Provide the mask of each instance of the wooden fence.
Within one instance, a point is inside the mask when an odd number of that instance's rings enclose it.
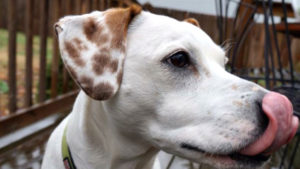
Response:
[[[24,1],[12,0],[2,0],[0,5],[7,5],[7,25],[1,25],[8,28],[8,56],[1,57],[8,57],[7,78],[9,89],[7,96],[8,101],[7,105],[8,111],[8,116],[0,118],[0,128],[1,126],[0,136],[4,135],[10,132],[22,127],[46,116],[47,113],[38,113],[36,109],[42,112],[46,109],[51,110],[46,106],[49,102],[54,104],[65,102],[65,100],[72,102],[76,96],[76,92],[72,94],[67,95],[67,93],[77,90],[76,85],[72,84],[67,72],[63,67],[60,59],[57,41],[54,36],[53,25],[59,18],[65,15],[86,13],[95,10],[103,10],[110,7],[121,6],[125,6],[133,2],[131,1],[99,0],[78,0],[74,1],[68,0],[63,1],[57,0],[28,0]],[[168,15],[181,20],[188,17],[195,17],[202,23],[201,27],[209,33],[214,39],[218,38],[216,22],[216,17],[158,8],[153,8],[149,5],[145,5],[144,8],[155,13]],[[25,36],[25,55],[20,57],[25,57],[24,63],[25,67],[21,77],[17,76],[20,65],[17,65],[17,31],[24,32]],[[38,68],[33,72],[33,38],[39,38]],[[49,57],[47,54],[48,47],[51,46],[52,55]],[[24,87],[24,94],[18,94],[19,87]],[[24,19],[24,24],[22,28],[17,21]],[[20,124],[17,119],[23,116],[25,120]],[[48,39],[49,37],[53,39],[50,45]],[[58,111],[56,107],[50,114]],[[23,86],[17,84],[21,81]],[[24,8],[20,11],[20,6]],[[21,12],[26,15],[20,15]],[[35,120],[31,117],[34,116]]]

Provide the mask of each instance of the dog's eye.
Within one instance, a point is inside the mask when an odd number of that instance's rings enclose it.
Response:
[[[189,57],[187,53],[183,51],[180,51],[176,53],[167,58],[166,62],[167,61],[170,64],[176,67],[181,68],[186,67],[190,65],[190,62]]]

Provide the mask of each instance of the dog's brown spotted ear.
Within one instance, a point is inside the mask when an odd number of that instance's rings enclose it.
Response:
[[[112,9],[102,12],[91,12],[93,13],[77,16],[68,16],[60,20],[55,27],[62,29],[58,34],[59,44],[62,57],[66,67],[75,81],[84,91],[88,95],[94,99],[99,100],[106,100],[112,97],[118,90],[120,86],[122,78],[126,46],[126,38],[128,26],[134,17],[141,12],[141,6],[133,5],[128,8],[118,8]]]
[[[198,21],[194,18],[188,18],[184,20],[184,21],[192,24],[200,28],[200,25]]]

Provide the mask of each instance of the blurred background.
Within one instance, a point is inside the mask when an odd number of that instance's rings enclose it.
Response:
[[[16,168],[20,169],[35,168],[40,168],[46,141],[54,128],[70,111],[79,89],[74,83],[64,68],[58,52],[57,42],[53,29],[54,23],[62,16],[73,14],[83,14],[95,10],[104,10],[111,7],[126,7],[133,3],[138,3],[146,10],[158,14],[166,15],[181,20],[192,17],[198,20],[202,29],[218,44],[226,50],[229,60],[227,70],[241,77],[255,82],[271,90],[277,91],[287,95],[294,105],[294,113],[299,117],[300,105],[300,0],[294,0],[149,0],[18,0],[0,0],[0,169],[7,169]],[[299,145],[300,139],[298,130],[297,136],[291,143],[273,156],[271,163],[263,168],[300,169],[300,150]],[[186,169],[199,168],[206,169],[211,167],[201,164],[196,164],[180,158],[162,153],[160,155],[163,160],[163,168],[170,169]]]

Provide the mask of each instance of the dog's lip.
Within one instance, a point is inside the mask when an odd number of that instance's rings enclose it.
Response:
[[[270,157],[270,155],[259,154],[254,156],[251,156],[243,155],[239,153],[235,153],[228,155],[230,158],[236,161],[244,162],[248,163],[247,162],[261,163],[267,161]]]
[[[186,143],[181,143],[181,148],[186,149],[191,151],[195,151],[204,154],[210,158],[215,158],[215,159],[224,161],[225,160],[233,160],[239,163],[244,163],[246,164],[251,163],[258,164],[262,163],[266,161],[270,158],[270,155],[266,155],[260,154],[253,156],[243,155],[237,152],[235,152],[227,154],[221,154],[209,153],[209,152],[199,148],[199,147]]]
[[[186,149],[199,152],[201,153],[205,153],[207,152],[203,150],[196,146],[186,143],[181,143],[180,147]]]

